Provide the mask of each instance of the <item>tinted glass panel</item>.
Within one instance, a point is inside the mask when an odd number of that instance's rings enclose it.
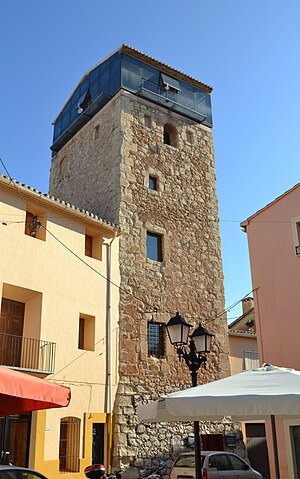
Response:
[[[58,151],[70,138],[69,132],[73,135],[88,121],[88,117],[84,118],[77,115],[75,111],[80,97],[85,91],[89,89],[91,104],[102,93],[111,97],[122,87],[163,106],[207,125],[212,127],[211,104],[210,95],[196,87],[180,79],[174,78],[155,67],[124,53],[116,53],[90,72],[77,87],[70,100],[64,109],[54,127],[54,141],[53,150]],[[92,114],[96,113],[104,104],[98,103]],[[72,123],[72,131],[68,130]],[[170,101],[166,103],[165,97]],[[166,91],[166,83],[169,87]]]
[[[174,467],[180,467],[195,468],[195,456],[194,454],[190,454],[188,455],[181,455],[175,460],[173,468]],[[201,456],[201,459],[202,465],[203,467],[204,456]]]
[[[229,461],[227,456],[222,454],[214,455],[216,467],[218,471],[225,471],[232,470],[232,467]]]
[[[232,469],[235,470],[245,470],[247,469],[247,465],[239,458],[235,456],[231,455],[230,454],[229,458],[232,465]]]

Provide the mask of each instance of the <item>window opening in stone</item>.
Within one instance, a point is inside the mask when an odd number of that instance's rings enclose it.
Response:
[[[156,261],[161,262],[163,261],[162,246],[162,235],[154,233],[148,231],[147,234],[146,249],[147,247],[147,258]]]
[[[165,352],[164,349],[164,324],[158,323],[149,322],[148,325],[148,355],[150,355],[159,358],[164,357]]]
[[[151,128],[152,124],[151,123],[151,117],[149,115],[145,115],[144,117],[145,125],[146,127]]]
[[[158,181],[157,177],[150,175],[149,176],[149,189],[155,191],[159,190],[158,189]]]
[[[63,157],[60,161],[59,159],[59,165],[60,173],[61,175],[65,175],[67,171],[68,165],[68,159],[67,157]]]
[[[192,144],[193,142],[193,136],[192,132],[188,131],[186,133],[186,138],[188,143]]]
[[[177,147],[178,139],[177,130],[173,125],[169,124],[165,124],[164,127],[164,144],[169,145],[175,147]]]
[[[98,138],[99,136],[99,131],[100,125],[96,125],[94,129],[94,140]]]

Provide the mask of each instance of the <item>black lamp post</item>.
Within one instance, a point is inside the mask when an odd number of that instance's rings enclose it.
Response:
[[[200,325],[197,327],[190,336],[189,333],[191,327],[177,311],[175,316],[170,319],[166,326],[168,334],[171,344],[175,347],[180,360],[183,358],[191,373],[192,382],[192,386],[197,386],[197,372],[201,365],[207,361],[206,354],[210,352],[211,340],[213,335]],[[194,432],[195,454],[196,479],[202,479],[200,430],[199,425],[199,421],[194,421]]]

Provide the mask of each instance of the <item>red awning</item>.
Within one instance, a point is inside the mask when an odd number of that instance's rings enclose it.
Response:
[[[69,404],[71,396],[70,388],[56,384],[47,380],[40,379],[34,376],[13,370],[6,367],[0,366],[0,415],[1,417],[24,412],[52,408],[65,407]]]

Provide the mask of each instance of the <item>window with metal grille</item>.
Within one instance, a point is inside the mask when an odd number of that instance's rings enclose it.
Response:
[[[155,357],[159,358],[163,357],[165,353],[164,342],[164,324],[159,323],[155,323],[149,322],[148,325],[148,354]]]
[[[61,419],[60,426],[59,458],[59,472],[79,472],[79,460],[80,438],[80,419],[75,417],[66,417]]]

